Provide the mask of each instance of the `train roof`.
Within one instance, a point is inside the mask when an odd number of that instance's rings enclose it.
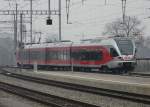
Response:
[[[53,43],[45,43],[35,44],[25,45],[24,47],[25,49],[32,48],[41,48],[54,47],[64,47],[68,46],[72,44],[72,42],[55,42]]]
[[[77,46],[90,46],[101,45],[101,46],[105,45],[109,45],[113,46],[111,45],[115,46],[116,45],[115,40],[115,39],[119,40],[124,39],[122,40],[126,39],[130,39],[132,38],[122,37],[114,37],[112,38],[99,38],[91,39],[83,40],[80,42],[74,42],[70,41],[64,42],[60,42],[48,43],[34,44],[30,45],[32,44],[28,45],[25,45],[24,49],[25,47],[25,49],[36,48],[41,48],[56,47],[62,47]]]

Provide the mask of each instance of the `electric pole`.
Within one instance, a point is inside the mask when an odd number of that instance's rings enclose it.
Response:
[[[69,19],[70,7],[70,0],[66,0],[66,8],[67,20],[67,24],[71,24],[69,23]]]
[[[51,13],[50,10],[51,10],[50,5],[50,0],[48,0],[48,9],[49,13],[48,17],[50,20],[51,16],[50,18]]]
[[[31,32],[30,30],[31,40],[31,45],[32,43],[32,0],[30,0],[30,21],[31,25],[30,23],[30,28]]]
[[[61,41],[61,0],[59,0],[59,41]]]
[[[48,18],[46,23],[48,24],[46,25],[52,25],[51,13],[50,4],[50,0],[48,0]]]
[[[126,11],[126,0],[122,0],[122,13],[123,23],[125,23],[125,19]]]
[[[30,0],[30,42],[32,45],[32,30],[33,28],[32,26],[33,22],[32,24],[33,19],[32,17],[33,13],[32,15],[33,11],[33,8],[32,3],[33,5],[33,0]],[[28,1],[29,0],[27,0],[27,1]]]
[[[18,27],[18,4],[16,4],[16,10],[14,16],[15,14],[14,19],[15,20],[14,23],[15,21],[14,26],[15,31],[14,29],[15,32],[14,37],[15,35],[14,39],[15,45],[15,51],[16,51],[18,44],[17,37],[18,39],[18,33],[17,35],[18,29],[17,31]]]
[[[23,16],[22,18],[23,14],[20,14],[20,45],[22,49],[23,39]]]
[[[61,0],[59,0],[58,6],[59,8],[58,10],[48,10],[50,11],[46,10],[33,10],[32,7],[32,0],[30,0],[30,10],[18,10],[18,6],[16,3],[16,9],[14,10],[0,10],[0,15],[16,15],[14,18],[14,22],[15,22],[14,26],[15,28],[14,32],[16,32],[14,35],[16,35],[16,37],[14,37],[16,40],[17,35],[17,23],[18,23],[17,21],[18,17],[17,19],[18,14],[29,15],[30,15],[30,33],[31,39],[30,37],[31,41],[30,41],[32,45],[32,31],[33,33],[32,26],[32,20],[33,22],[32,17],[34,15],[50,15],[48,16],[53,15],[58,15],[59,17],[59,41],[61,41],[61,32],[62,34],[61,26],[62,28],[61,23],[61,19],[62,21],[61,16]],[[52,20],[47,20],[49,21],[47,22],[51,21],[52,24]],[[50,5],[49,4],[49,9],[50,9]],[[16,44],[15,48],[17,46]],[[50,1],[49,2],[50,4]]]
[[[23,14],[21,12],[20,17],[20,38],[19,47],[21,54],[23,54],[22,50],[23,52],[23,34],[22,36],[23,32],[22,26],[23,28],[22,20],[23,20],[22,16]],[[23,62],[21,58],[21,64],[20,71],[21,71],[23,66]]]
[[[82,0],[82,5],[84,5],[84,2],[87,0]]]
[[[14,49],[16,53],[17,44],[17,40],[16,31],[16,15],[14,13]]]

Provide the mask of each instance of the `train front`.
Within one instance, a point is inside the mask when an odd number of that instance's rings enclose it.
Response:
[[[119,54],[119,57],[117,57],[121,60],[118,62],[119,67],[120,66],[125,70],[130,71],[128,70],[133,70],[135,68],[136,62],[136,50],[135,43],[132,39],[128,38],[117,38],[115,39],[114,39],[117,45],[117,50]]]

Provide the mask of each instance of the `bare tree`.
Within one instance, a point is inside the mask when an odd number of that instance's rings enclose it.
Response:
[[[141,35],[143,33],[144,27],[141,26],[141,21],[139,20],[135,17],[126,16],[125,19],[124,24],[122,20],[123,19],[118,19],[115,21],[111,23],[106,24],[105,29],[105,31],[103,33],[104,35],[109,34],[107,35],[115,36],[119,35],[120,36],[133,37]]]

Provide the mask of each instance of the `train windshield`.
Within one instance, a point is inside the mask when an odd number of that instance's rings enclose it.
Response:
[[[115,40],[122,55],[132,55],[133,53],[133,44],[132,40],[126,39],[115,39]]]

